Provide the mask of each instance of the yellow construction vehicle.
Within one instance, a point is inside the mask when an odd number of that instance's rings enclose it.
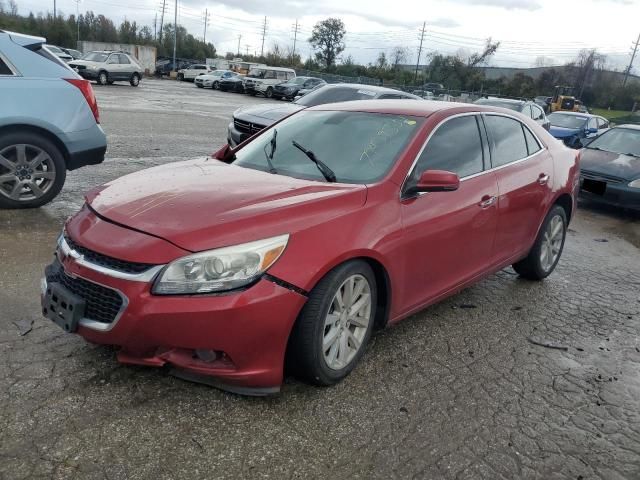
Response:
[[[578,111],[580,103],[573,95],[573,87],[567,86],[556,86],[554,95],[551,100],[550,107],[550,112],[563,111]]]

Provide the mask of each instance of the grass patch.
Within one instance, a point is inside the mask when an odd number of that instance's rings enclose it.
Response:
[[[598,115],[608,119],[610,121],[617,124],[631,123],[640,124],[640,115],[636,114],[632,114],[630,111],[626,111],[599,109],[596,108],[591,110],[592,114]]]

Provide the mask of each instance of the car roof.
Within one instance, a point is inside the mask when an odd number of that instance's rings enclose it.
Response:
[[[352,111],[406,115],[426,117],[438,111],[451,110],[463,107],[468,107],[470,111],[500,111],[503,109],[494,109],[478,105],[439,101],[432,101],[424,100],[418,101],[411,99],[386,99],[382,100],[378,99],[372,100],[359,100],[337,103],[323,104],[308,108],[311,110],[329,110]]]
[[[624,128],[629,129],[636,130],[640,131],[640,125],[634,124],[621,124],[623,125],[618,125],[615,127],[612,128]]]
[[[46,39],[42,37],[33,36],[5,30],[0,30],[0,33],[3,33],[9,36],[13,42],[23,47],[27,47],[35,45],[46,44]]]
[[[524,104],[528,102],[527,100],[523,100],[507,98],[497,97],[489,97],[487,98],[482,98],[478,99],[478,101],[482,100],[491,101],[497,101],[506,103],[517,104]]]
[[[587,113],[579,112],[559,111],[555,111],[557,112],[553,112],[549,115],[554,114],[561,114],[578,117],[585,118],[585,119],[590,118],[605,118],[603,117]]]

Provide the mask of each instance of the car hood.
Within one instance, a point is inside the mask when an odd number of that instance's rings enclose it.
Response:
[[[581,130],[580,128],[575,129],[555,126],[551,125],[549,132],[556,138],[564,138],[580,134]]]
[[[586,148],[581,152],[581,169],[587,171],[598,174],[616,177],[630,181],[640,178],[640,158],[632,156]]]
[[[282,104],[264,104],[242,108],[234,112],[234,118],[269,125],[289,115],[305,108],[303,106],[292,103],[286,103]]]
[[[292,235],[296,232],[351,212],[361,207],[366,201],[367,186],[310,181],[234,166],[210,158],[174,163],[137,172],[98,187],[87,194],[86,202],[98,216],[117,224],[161,238],[189,251],[200,251],[242,243],[287,233]]]

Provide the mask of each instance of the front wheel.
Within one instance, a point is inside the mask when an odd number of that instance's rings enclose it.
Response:
[[[64,184],[66,176],[66,165],[62,154],[56,145],[48,139],[40,135],[29,132],[17,132],[0,135],[0,208],[33,208],[42,206],[52,200],[59,192]]]
[[[107,85],[109,81],[109,80],[107,72],[103,71],[101,71],[98,76],[97,83],[100,85]]]
[[[565,242],[567,226],[567,218],[565,210],[556,204],[550,211],[544,221],[534,244],[527,257],[513,265],[514,270],[522,277],[533,280],[542,280],[551,274],[555,268],[561,256]]]
[[[215,90],[219,89],[219,83],[218,81],[214,81],[212,85],[212,89]]]
[[[268,98],[272,98],[273,96],[273,92],[274,92],[272,87],[268,87],[265,93],[265,97]]]
[[[130,85],[134,87],[136,87],[139,85],[140,81],[140,77],[138,73],[134,73],[131,78],[130,81]]]
[[[352,371],[362,356],[372,331],[376,312],[377,292],[374,273],[366,261],[354,260],[338,266],[323,278],[312,291],[295,325],[290,338],[288,350],[288,362],[293,372],[302,379],[317,385],[325,386],[336,384]]]
[[[184,81],[184,75],[182,74],[178,74],[177,76],[177,80],[180,81]]]

